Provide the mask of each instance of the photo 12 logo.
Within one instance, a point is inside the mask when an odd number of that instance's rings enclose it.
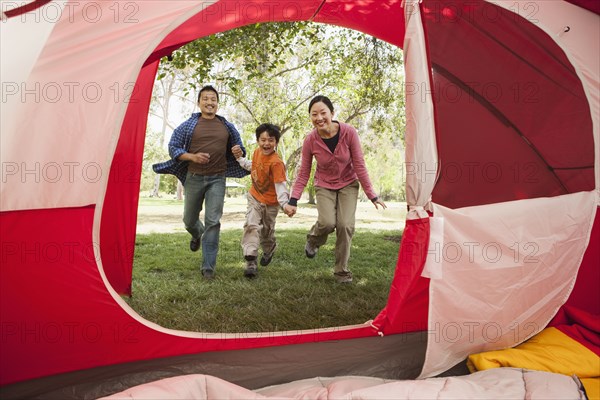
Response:
[[[1,254],[0,259],[2,263],[8,267],[21,268],[25,265],[33,267],[50,267],[55,266],[62,269],[81,268],[81,263],[90,264],[95,264],[101,261],[112,263],[126,263],[130,265],[133,261],[135,248],[135,242],[125,243],[106,241],[102,249],[99,242],[49,241],[42,242],[36,241],[27,242],[3,240],[0,247]]]
[[[137,103],[136,95],[138,88],[136,84],[132,82],[118,83],[120,82],[113,82],[107,85],[102,85],[97,82],[76,82],[69,81],[65,82],[2,82],[1,87],[1,98],[3,103],[16,100],[22,103],[57,103],[61,102],[70,104],[82,102],[89,103],[96,103],[106,100],[116,104],[121,103]]]
[[[1,167],[1,182],[4,184],[9,183],[34,184],[45,183],[56,184],[63,183],[74,184],[81,183],[94,184],[100,182],[106,175],[104,170],[99,163],[91,161],[83,163],[78,161],[46,162],[20,162],[8,161],[0,163]],[[141,181],[140,170],[140,166],[133,161],[114,163],[110,169],[110,179],[113,182],[128,183],[138,183]]]
[[[507,85],[502,85],[498,82],[493,81],[483,82],[472,81],[458,82],[449,82],[441,83],[436,81],[432,87],[429,82],[406,82],[404,86],[405,96],[421,103],[426,103],[430,96],[434,101],[455,104],[460,103],[473,104],[477,103],[488,104],[501,104],[505,103],[516,104],[534,104],[540,102],[540,85],[536,82],[512,82]]]
[[[411,241],[406,241],[402,243],[404,250],[399,254],[402,262],[410,261],[415,255],[419,255],[425,252],[428,260],[437,263],[445,263],[463,265],[472,264],[474,263],[496,267],[503,267],[508,268],[521,266],[525,264],[536,264],[540,262],[538,255],[540,248],[539,244],[534,242],[524,242],[526,243],[514,242],[510,243],[467,241],[462,242],[450,241],[444,243],[436,242],[431,242],[426,250],[423,243]]]
[[[508,182],[515,184],[525,184],[538,183],[541,178],[541,168],[539,164],[531,161],[521,162],[510,161],[503,163],[492,161],[481,162],[475,161],[454,162],[450,161],[441,163],[437,162],[430,163],[420,162],[407,162],[403,164],[403,172],[408,181],[416,179],[419,182],[424,183],[428,181],[433,182],[440,179],[448,183],[487,184],[494,184],[501,181]]]
[[[217,20],[222,23],[228,22],[245,23],[274,22],[286,22],[307,20],[315,15],[315,8],[309,2],[295,1],[266,1],[262,2],[240,1],[234,2],[218,2],[211,4],[202,5],[202,22],[205,23],[212,20]],[[319,22],[334,23],[339,22],[339,18],[338,14],[342,8],[338,4],[319,10]]]
[[[0,325],[0,345],[23,344],[55,344],[60,343],[67,344],[107,342],[108,341],[114,343],[138,343],[139,339],[136,335],[138,331],[138,324],[130,323],[122,324],[112,323],[63,321],[59,322],[49,322],[15,321],[16,322],[3,321]]]
[[[29,163],[23,162],[1,162],[1,169],[2,183],[6,183],[12,180],[16,180],[21,183],[38,183],[42,182],[51,183],[65,182],[72,183],[82,181],[88,183],[96,183],[100,181],[103,175],[102,167],[97,163],[93,162],[82,163],[65,161],[63,162],[48,162],[44,163],[38,162],[33,162]]]
[[[432,243],[427,252],[427,257],[438,263],[442,261],[450,264],[465,263],[471,264],[475,262],[489,264],[498,264],[503,263],[505,267],[516,266],[524,264],[534,264],[540,261],[536,256],[539,251],[539,244],[532,242],[523,243],[515,242],[509,245],[496,242],[490,242],[482,243],[473,241],[460,243],[456,242],[436,243]]]
[[[506,8],[497,3],[493,2],[474,1],[446,2],[429,2],[421,5],[421,1],[416,1],[413,3],[406,2],[405,7],[405,14],[410,15],[417,15],[423,10],[428,19],[436,23],[449,23],[447,24],[466,22],[470,24],[495,23],[502,23],[503,21],[510,20],[514,21],[518,19],[523,18],[536,25],[539,21],[536,17],[540,9],[538,2],[513,2]]]
[[[46,22],[51,23],[56,23],[61,20],[73,23],[77,21],[81,21],[92,24],[98,23],[102,20],[109,21],[116,24],[131,24],[140,22],[137,17],[140,10],[140,5],[134,1],[85,1],[81,2],[77,1],[50,1],[37,8],[22,13],[16,17],[23,23],[31,22],[38,23]],[[1,11],[5,13],[24,7],[32,2],[23,1],[3,1],[0,3]]]
[[[517,342],[521,341],[524,337],[528,337],[539,331],[539,326],[534,322],[527,322],[520,324],[515,322],[508,326],[504,326],[497,322],[491,321],[464,321],[462,322],[447,322],[443,323],[437,322],[433,323],[425,332],[429,337],[428,339],[436,343],[446,342],[449,343],[466,342],[471,343],[477,343],[482,341],[486,343],[495,343],[499,341],[503,338],[510,338],[510,340]]]

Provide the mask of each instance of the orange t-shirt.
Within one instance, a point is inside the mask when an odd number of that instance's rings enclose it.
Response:
[[[263,155],[261,149],[256,149],[253,154],[251,171],[252,185],[250,189],[250,194],[261,203],[269,205],[279,205],[274,184],[286,181],[285,167],[283,161],[279,158],[278,154],[274,152],[267,156]]]

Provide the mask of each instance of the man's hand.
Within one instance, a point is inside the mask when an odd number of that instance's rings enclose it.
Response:
[[[206,164],[209,162],[210,158],[210,154],[208,153],[193,153],[195,154],[191,154],[191,156],[190,161],[199,164]]]
[[[236,160],[242,157],[243,156],[243,152],[240,146],[238,145],[234,145],[231,150]]]
[[[210,158],[210,154],[208,153],[185,153],[178,157],[178,160],[183,161],[187,161],[192,162],[198,164],[206,164],[209,162]]]

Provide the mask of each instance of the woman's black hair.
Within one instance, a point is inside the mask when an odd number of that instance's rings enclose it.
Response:
[[[318,102],[323,102],[330,110],[332,114],[335,110],[331,101],[328,97],[321,95],[317,95],[310,101],[308,109],[309,113],[313,105]]]

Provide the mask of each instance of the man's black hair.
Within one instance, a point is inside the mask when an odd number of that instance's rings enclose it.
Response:
[[[204,85],[200,90],[197,101],[199,104],[202,93],[206,91],[211,91],[215,93],[217,98],[217,102],[219,102],[219,94],[217,90],[211,85]]]

